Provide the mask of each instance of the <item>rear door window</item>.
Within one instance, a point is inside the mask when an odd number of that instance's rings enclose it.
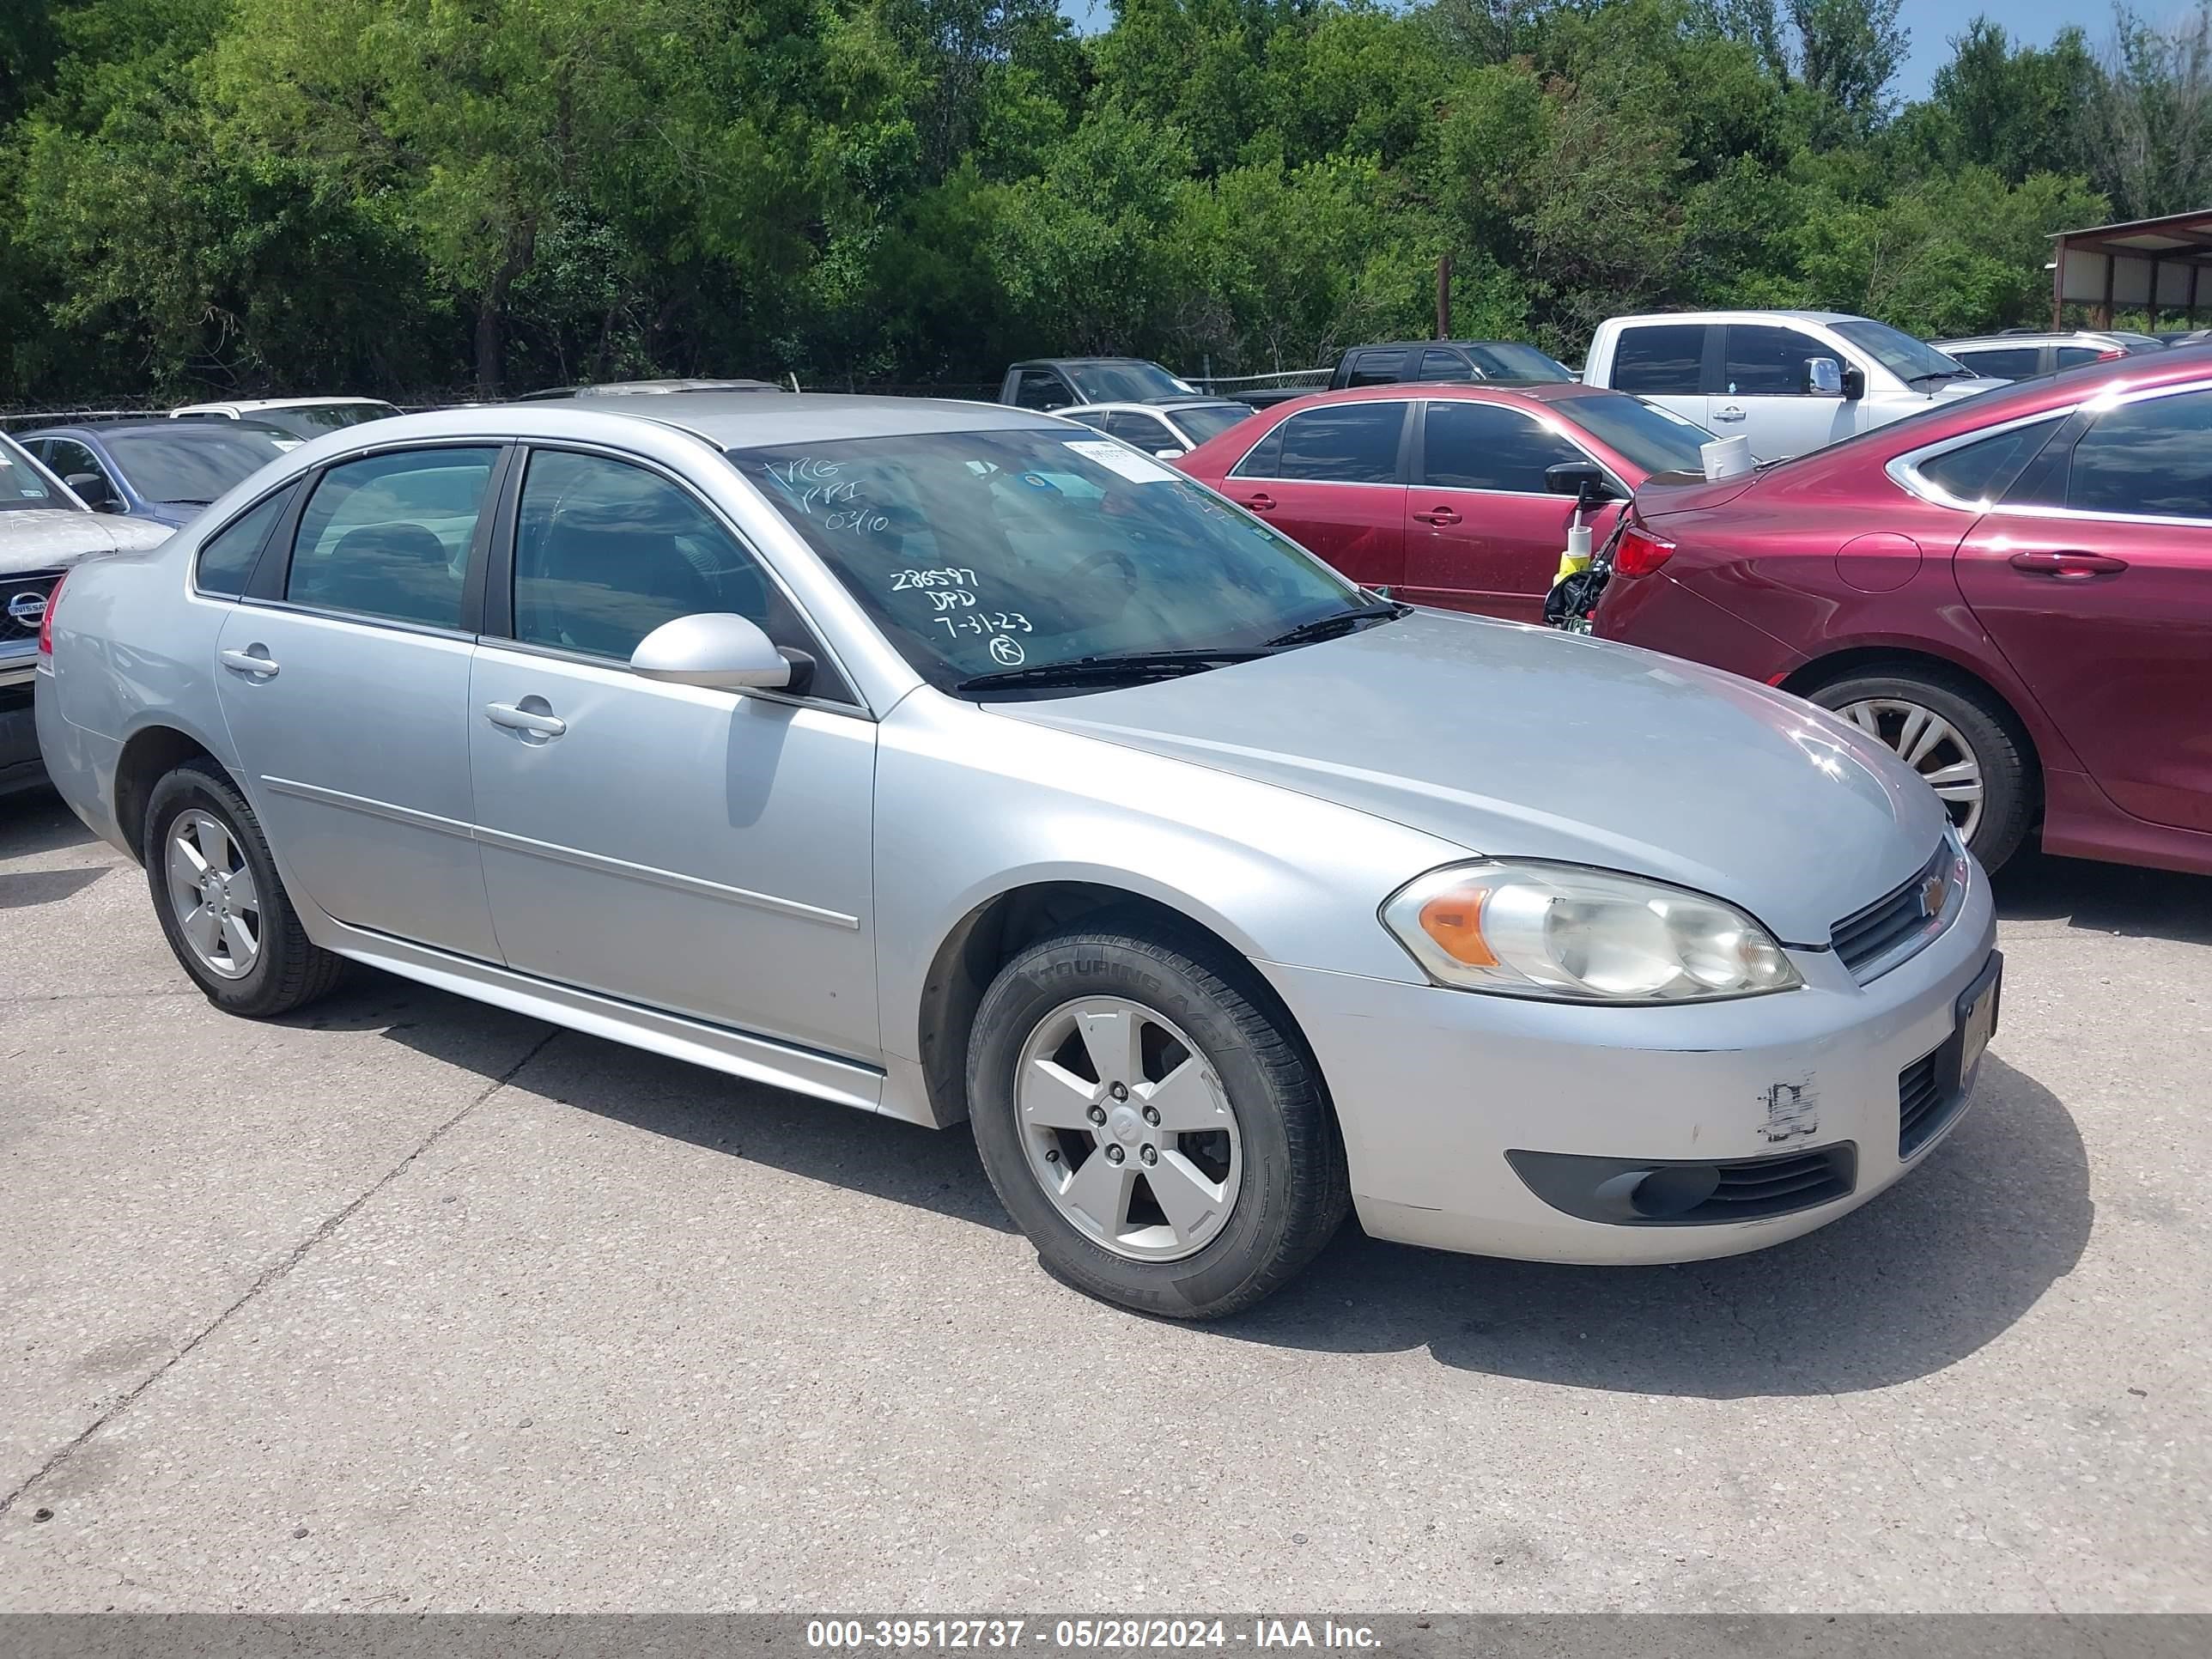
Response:
[[[1547,494],[1545,471],[1553,464],[1589,459],[1579,449],[1521,410],[1490,404],[1438,401],[1425,404],[1422,482],[1431,487],[1528,494]]]
[[[1703,366],[1707,335],[1706,325],[1637,325],[1622,329],[1616,342],[1610,380],[1614,389],[1647,395],[1694,394],[1703,391]]]
[[[1017,404],[1022,407],[1043,412],[1065,407],[1078,401],[1063,380],[1054,371],[1041,369],[1020,370],[1017,386]]]
[[[1398,458],[1407,404],[1398,400],[1342,404],[1306,410],[1291,417],[1279,428],[1282,447],[1277,470],[1271,476],[1287,480],[1363,483],[1391,483],[1398,478]]]
[[[299,605],[447,629],[462,625],[463,577],[498,449],[455,447],[379,454],[334,465],[319,479],[301,515],[286,582],[285,599]]]
[[[2062,368],[2075,367],[2100,360],[2105,355],[2098,349],[2079,346],[2061,346],[2056,351],[2056,368]]]
[[[201,591],[215,595],[234,596],[243,593],[270,534],[297,491],[295,485],[285,488],[248,510],[203,545],[196,565],[196,582]]]
[[[2002,496],[2063,422],[2064,416],[2056,416],[1959,447],[1917,464],[1920,476],[1960,501],[1992,501]]]

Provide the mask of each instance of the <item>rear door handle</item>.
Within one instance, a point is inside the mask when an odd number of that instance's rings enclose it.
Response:
[[[528,734],[548,738],[562,736],[567,729],[565,721],[551,714],[537,713],[509,704],[495,702],[485,706],[484,713],[494,724]]]
[[[2009,564],[2024,574],[2050,576],[2062,580],[2077,580],[2097,575],[2117,574],[2127,569],[2127,562],[2117,557],[2083,551],[2023,551],[2010,556]]]
[[[1714,410],[1713,418],[1718,421],[1732,422],[1743,421],[1746,417],[1746,410],[1741,407],[1730,405]]]
[[[1432,526],[1442,526],[1457,524],[1462,521],[1461,515],[1448,506],[1441,506],[1429,512],[1415,512],[1412,515],[1415,520]]]
[[[264,680],[275,678],[280,671],[280,665],[267,655],[265,647],[257,644],[245,650],[224,648],[219,651],[219,661],[226,667],[254,678]]]
[[[1272,497],[1264,494],[1257,494],[1243,499],[1241,503],[1249,509],[1260,512],[1272,511],[1277,504]]]

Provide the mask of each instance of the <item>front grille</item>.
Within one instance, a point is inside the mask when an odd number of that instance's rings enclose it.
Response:
[[[1713,1194],[1680,1218],[1691,1223],[1705,1223],[1757,1219],[1803,1209],[1846,1195],[1852,1190],[1855,1175],[1855,1148],[1847,1143],[1819,1150],[1719,1165],[1718,1183]]]
[[[1946,1093],[1941,1077],[1940,1061],[1945,1050],[1939,1048],[1903,1069],[1899,1079],[1899,1154],[1908,1158],[1947,1123],[1964,1097],[1963,1092]]]
[[[1903,884],[1872,904],[1832,925],[1832,946],[1847,970],[1861,982],[1874,975],[1872,969],[1918,933],[1929,929],[1931,917],[1923,902],[1923,888],[1930,878],[1945,878],[1950,854],[1948,844],[1940,842],[1933,856]]]
[[[12,577],[0,577],[0,645],[37,640],[44,609],[63,573],[57,571],[47,571]]]

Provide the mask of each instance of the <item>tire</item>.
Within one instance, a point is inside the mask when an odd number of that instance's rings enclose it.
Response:
[[[978,1009],[967,1079],[972,1127],[986,1171],[1006,1210],[1054,1273],[1092,1296],[1143,1314],[1180,1319],[1216,1318],[1249,1308],[1291,1279],[1331,1238],[1350,1207],[1345,1155],[1316,1064],[1247,966],[1206,939],[1161,929],[1152,917],[1106,918],[1030,946],[1004,965]],[[1102,1224],[1115,1200],[1091,1206],[1091,1218],[1048,1191],[1047,1179],[1111,1182],[1127,1172],[1123,1217]],[[1042,1120],[1017,1102],[1017,1072],[1043,1078]],[[1091,1042],[1109,1049],[1126,1035],[1136,1060],[1127,1068],[1098,1066]],[[1066,1130],[1040,1126],[1066,1109],[1088,1117],[1087,1100],[1109,1119]],[[1059,1082],[1036,1064],[1050,1052],[1066,1062]],[[1115,1024],[1115,1007],[1133,1011],[1127,1026]]]
[[[150,795],[142,853],[157,917],[179,963],[216,1007],[243,1017],[263,1018],[285,1014],[329,994],[343,977],[344,961],[309,940],[283,886],[263,833],[250,806],[214,764],[192,761],[159,780]],[[216,925],[214,961],[188,935],[184,898],[173,884],[190,879],[191,853],[172,872],[173,839],[185,829],[203,867],[228,877],[198,891],[222,896],[225,915],[233,914],[232,896],[240,931]],[[215,906],[195,904],[194,911],[212,911]],[[252,940],[250,954],[239,941]]]
[[[1983,790],[1978,818],[1968,837],[1969,848],[1987,871],[1995,872],[2017,851],[2033,821],[2039,783],[2027,744],[2009,710],[1988,692],[1965,681],[1932,671],[1902,669],[1849,675],[1810,690],[1810,700],[1838,714],[1859,705],[1905,705],[1929,712],[1948,725],[1980,770]],[[1891,747],[1902,729],[1893,711],[1885,710],[1875,717],[1880,739]],[[1934,769],[1949,750],[1946,744],[1924,758],[1921,770]],[[1952,806],[1954,823],[1960,819],[1959,806]],[[1852,721],[1868,730],[1864,719]]]

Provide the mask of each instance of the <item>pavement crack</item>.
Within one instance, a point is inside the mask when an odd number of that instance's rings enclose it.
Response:
[[[432,1130],[388,1170],[316,1227],[280,1260],[264,1271],[246,1290],[146,1377],[118,1397],[77,1435],[54,1452],[40,1468],[0,1498],[0,1516],[5,1516],[23,1496],[63,1467],[101,1430],[128,1410],[152,1386],[268,1289],[283,1280],[316,1246],[331,1236],[372,1199],[406,1172],[417,1160],[524,1070],[561,1032],[562,1027],[549,1028],[518,1060]]]

